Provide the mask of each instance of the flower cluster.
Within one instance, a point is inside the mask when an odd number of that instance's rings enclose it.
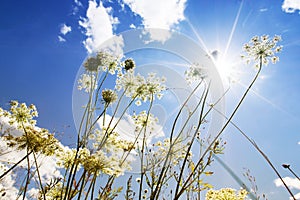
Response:
[[[281,51],[282,50],[282,46],[277,46],[277,43],[281,40],[281,36],[273,36],[275,37],[271,38],[270,39],[268,35],[264,35],[260,37],[257,36],[253,37],[249,43],[245,44],[243,48],[246,53],[246,55],[242,55],[242,58],[245,58],[247,62],[248,63],[252,61],[257,62],[262,62],[262,64],[266,65],[268,64],[270,59],[274,65],[279,59],[279,57],[274,55],[277,53]]]
[[[146,110],[142,111],[137,115],[134,113],[132,116],[133,119],[136,126],[136,130],[138,131],[143,128],[147,127],[147,129],[154,130],[157,125],[158,121],[158,118],[153,115],[152,113],[147,114]]]
[[[88,156],[90,156],[90,151],[86,148],[80,148],[77,153],[76,149],[71,149],[67,147],[62,147],[61,150],[56,153],[57,163],[58,166],[63,168],[68,169],[74,164],[79,165],[78,167],[78,170],[81,166],[80,165],[83,161],[85,161]]]
[[[12,113],[9,113],[5,112],[5,116],[6,115],[9,117],[10,121],[9,120],[10,125],[17,124],[18,128],[22,129],[24,127],[22,126],[30,125],[34,126],[36,124],[36,120],[33,120],[33,118],[38,116],[38,113],[36,108],[32,103],[29,107],[24,103],[19,104],[17,101],[11,101],[10,106],[11,104],[10,112]]]
[[[112,131],[104,127],[101,130],[97,129],[95,130],[93,134],[90,135],[90,139],[95,142],[93,142],[93,146],[95,149],[99,149],[100,146],[103,142],[104,144],[105,145],[101,148],[104,149],[109,153],[118,152],[125,152],[134,149],[134,146],[132,142],[122,139],[118,133],[114,131]]]
[[[226,200],[228,199],[233,200],[243,200],[247,197],[247,193],[249,193],[244,189],[240,189],[242,190],[237,191],[231,188],[223,188],[219,190],[209,190],[206,194],[205,200]]]
[[[124,173],[125,170],[129,170],[131,169],[130,165],[130,161],[122,159],[124,155],[134,149],[134,145],[132,142],[122,139],[117,132],[109,130],[107,128],[103,128],[100,130],[96,129],[93,134],[89,136],[91,141],[93,141],[93,148],[96,149],[95,153],[91,154],[84,159],[82,159],[82,164],[87,171],[100,173],[101,172],[105,174],[119,176]]]
[[[117,100],[118,96],[117,96],[116,92],[110,89],[106,89],[102,91],[102,97],[104,104],[108,105],[113,103]]]
[[[167,138],[162,141],[164,142],[159,141],[154,144],[153,145],[154,148],[156,148],[154,152],[153,150],[153,156],[156,158],[160,158],[164,160],[168,154],[170,155],[171,163],[173,166],[177,166],[181,160],[182,161],[185,157],[186,153],[187,153],[188,145],[184,144],[182,140],[178,140],[174,142],[176,143],[171,144],[169,138]],[[188,155],[190,159],[192,155],[192,154],[190,151]]]
[[[80,79],[78,81],[78,90],[83,90],[84,88],[84,91],[88,93],[96,89],[97,83],[97,81],[95,75],[91,74],[82,74]]]
[[[96,56],[89,57],[85,62],[83,65],[88,72],[97,72],[101,69],[100,68],[104,71],[107,71],[111,74],[115,74],[116,69],[117,70],[119,70],[121,69],[116,66],[118,66],[118,62],[116,58],[111,54],[107,52],[101,51],[99,52],[98,52]]]
[[[36,153],[38,152],[48,156],[52,156],[59,147],[58,144],[58,140],[46,129],[39,128],[35,126],[36,122],[33,118],[39,116],[36,108],[32,103],[29,107],[24,103],[20,103],[16,101],[11,101],[10,106],[11,104],[10,112],[1,110],[0,115],[8,117],[10,125],[16,125],[19,130],[22,134],[15,134],[13,135],[8,132],[3,136],[8,146],[15,148],[19,150],[27,149]]]
[[[188,83],[191,83],[195,81],[202,80],[207,76],[207,75],[203,67],[198,64],[194,64],[190,66],[188,70],[185,71],[185,77]]]
[[[19,150],[27,149],[36,153],[38,152],[48,156],[54,155],[54,154],[59,148],[59,144],[58,140],[54,137],[54,135],[49,133],[47,129],[42,129],[35,127],[27,126],[25,127],[24,128],[24,132],[21,136],[17,136],[9,135],[3,137],[6,139],[8,147],[16,147],[18,151]]]
[[[124,89],[125,93],[126,96],[129,97],[138,99],[136,103],[136,105],[141,105],[141,101],[145,102],[148,100],[150,101],[155,99],[156,96],[160,100],[163,94],[162,92],[166,89],[166,88],[164,84],[166,80],[163,76],[162,78],[156,77],[156,73],[149,73],[147,78],[144,77],[139,74],[135,75],[134,71],[135,70],[131,69],[122,74],[121,73],[116,81],[116,90],[121,91],[119,90]]]

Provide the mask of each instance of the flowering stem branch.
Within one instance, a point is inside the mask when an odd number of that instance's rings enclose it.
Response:
[[[160,175],[157,182],[158,184],[155,188],[155,189],[151,194],[150,198],[151,200],[155,199],[156,196],[160,190],[160,183],[164,181],[161,180],[164,178],[165,173],[167,170],[169,166],[166,164],[168,163],[171,150],[171,149],[173,146],[173,145],[172,141],[175,129],[175,126],[183,109],[192,96],[197,90],[200,86],[202,84],[203,80],[201,80],[201,81],[193,90],[189,95],[181,107],[173,123],[172,130],[171,128],[170,141],[170,147],[165,160],[163,166],[161,170]]]
[[[21,159],[6,171],[0,176],[0,180],[5,176],[16,167],[30,155],[33,151],[31,151],[27,154]]]
[[[152,92],[151,97],[149,108],[147,112],[146,122],[145,123],[146,125],[144,127],[144,132],[142,144],[141,155],[142,153],[141,158],[141,175],[140,179],[141,177],[140,183],[139,196],[139,200],[141,200],[142,194],[142,190],[144,174],[145,174],[143,162],[144,162],[144,158],[146,138],[147,125],[150,113],[151,107],[152,109],[153,101],[153,94]]]
[[[294,200],[296,200],[296,199],[293,194],[289,188],[286,184],[285,182],[278,171],[267,156],[260,148],[255,142],[254,140],[249,138],[246,133],[239,128],[234,122],[230,121],[231,124],[246,138],[253,146],[263,157],[267,162],[279,178],[282,182],[287,190]],[[223,115],[224,118],[229,119],[226,116],[218,111],[219,113]]]
[[[183,185],[181,189],[178,193],[175,193],[175,198],[173,199],[177,199],[180,197],[187,187],[186,187],[188,183],[191,179],[194,173],[195,169],[196,169],[197,169],[202,162],[204,158],[204,157],[210,150],[213,145],[217,140],[223,132],[230,122],[241,105],[251,88],[257,79],[261,71],[262,67],[263,58],[261,55],[258,69],[258,70],[254,78],[245,92],[239,102],[230,116],[227,121],[219,132],[207,148],[195,166],[195,168],[190,174],[187,179]]]
[[[202,118],[204,110],[205,102],[206,104],[206,99],[208,95],[209,89],[209,87],[208,87],[205,94],[203,101],[201,110],[199,118],[199,122],[196,129],[189,146],[186,153],[183,163],[181,168],[180,173],[177,184],[175,192],[176,195],[178,192],[179,188],[183,173],[184,169],[185,166],[188,158],[189,153],[192,147],[194,141],[196,137],[197,133],[200,128],[201,122],[202,122]],[[199,106],[201,102],[200,100],[199,104]]]
[[[35,162],[37,174],[38,174],[39,184],[41,188],[42,194],[43,194],[44,200],[46,200],[46,197],[44,189],[42,183],[40,174],[39,169],[39,168],[36,157],[35,153],[33,151],[34,162]]]

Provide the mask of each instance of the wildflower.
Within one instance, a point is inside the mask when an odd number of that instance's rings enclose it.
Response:
[[[156,77],[156,73],[149,73],[147,78],[146,79],[142,76],[139,74],[135,75],[133,70],[129,70],[129,71],[121,76],[116,80],[116,90],[120,91],[122,89],[126,90],[125,91],[125,95],[128,97],[139,99],[145,102],[148,100],[150,101],[155,99],[155,97],[159,99],[163,96],[163,92],[166,88],[164,84],[166,80],[165,76],[161,78]]]
[[[101,63],[100,63],[99,59],[98,59],[94,57],[89,57],[85,62],[84,64],[83,64],[86,70],[90,72],[97,72]]]
[[[282,46],[277,46],[277,43],[281,40],[281,36],[273,36],[275,37],[271,38],[270,39],[268,35],[264,35],[260,37],[256,36],[252,38],[250,42],[244,45],[244,50],[246,53],[246,55],[242,55],[242,58],[246,58],[247,64],[251,61],[258,62],[262,62],[263,65],[268,65],[270,59],[274,65],[279,59],[275,54],[281,51],[282,50]]]
[[[239,190],[238,192],[235,190],[231,188],[223,188],[219,190],[209,190],[206,194],[205,199],[208,200],[221,200],[225,199],[236,200],[244,200],[246,197],[248,192],[244,189]]]
[[[102,91],[102,96],[103,102],[107,105],[114,103],[117,99],[118,97],[115,91],[108,89],[106,89]]]
[[[54,136],[54,135],[49,133],[47,129],[42,129],[30,126],[26,126],[25,128],[24,126],[24,132],[25,133],[20,136],[16,136],[8,135],[4,137],[6,140],[9,147],[17,147],[18,150],[22,150],[26,148],[30,151],[39,152],[45,155],[49,156],[54,155],[54,154],[58,148],[59,149],[58,141]]]
[[[134,60],[129,58],[130,59],[126,59],[124,62],[124,67],[126,71],[128,71],[135,68],[135,64]]]
[[[84,89],[85,92],[90,92],[96,88],[97,82],[95,76],[96,75],[88,74],[85,74],[81,75],[81,77],[78,81],[78,89],[80,90]]]
[[[150,128],[150,130],[155,128],[156,125],[157,127],[158,120],[159,119],[152,114],[151,113],[147,114],[146,111],[143,111],[138,114],[139,115],[133,114],[132,117],[133,118],[135,125],[136,125],[138,130],[142,129],[140,128],[146,128],[144,127]]]
[[[76,162],[78,162],[78,159],[76,159],[76,149],[70,149],[67,147],[65,147],[61,149],[63,150],[57,152],[56,156],[57,160],[57,164],[59,167],[63,167],[63,168],[67,169],[71,166]]]
[[[193,65],[189,67],[189,69],[185,71],[185,73],[186,79],[188,83],[191,83],[195,81],[204,79],[207,75],[206,76],[206,72],[205,72],[203,67],[199,66],[199,64],[193,64]]]
[[[107,71],[107,69],[109,73],[113,75],[113,73],[114,75],[116,70],[119,71],[121,70],[118,66],[117,58],[111,54],[107,52],[101,51],[97,53],[96,57],[98,61],[100,66],[102,66],[102,69],[103,71]]]
[[[36,120],[33,120],[33,118],[38,116],[38,113],[36,108],[34,105],[30,105],[29,107],[24,103],[19,104],[17,101],[11,101],[10,104],[11,104],[10,113],[5,114],[5,112],[3,112],[3,115],[9,116],[10,120],[9,122],[11,125],[15,123],[17,123],[19,129],[22,129],[24,125],[28,125],[30,124],[34,126],[36,124]]]
[[[112,55],[106,52],[102,51],[99,51],[96,56],[92,57],[90,57],[86,60],[84,64],[83,64],[87,72],[98,72],[101,66],[103,70],[104,69],[105,72],[107,68],[111,74],[114,74],[117,66],[117,59]]]

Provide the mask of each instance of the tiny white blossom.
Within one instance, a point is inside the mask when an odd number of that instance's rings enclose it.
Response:
[[[247,63],[250,63],[251,61],[258,62],[262,62],[263,65],[268,65],[270,59],[274,64],[280,59],[274,54],[279,52],[282,50],[282,46],[277,46],[277,43],[281,40],[281,36],[273,36],[275,37],[271,38],[270,39],[268,35],[264,35],[260,37],[256,36],[252,38],[250,42],[244,45],[244,50],[246,53],[246,55],[241,55],[243,56],[241,57],[246,59]]]
[[[91,74],[84,74],[80,76],[82,77],[78,80],[78,90],[83,90],[88,93],[95,89],[96,89],[97,83],[97,79],[96,81],[95,75]]]

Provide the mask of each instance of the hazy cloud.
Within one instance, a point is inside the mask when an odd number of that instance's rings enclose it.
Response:
[[[282,10],[288,13],[294,13],[297,9],[299,12],[300,8],[300,1],[298,0],[284,0],[283,4],[282,5]]]
[[[177,24],[181,21],[185,19],[184,12],[186,5],[187,0],[150,0],[152,1],[146,0],[123,0],[123,2],[129,6],[133,12],[139,15],[143,20],[143,24],[145,28],[158,28],[170,30]],[[171,33],[167,35],[165,34],[161,35],[161,34],[152,33],[151,31],[149,32],[151,39],[160,41],[165,42],[171,35]]]

